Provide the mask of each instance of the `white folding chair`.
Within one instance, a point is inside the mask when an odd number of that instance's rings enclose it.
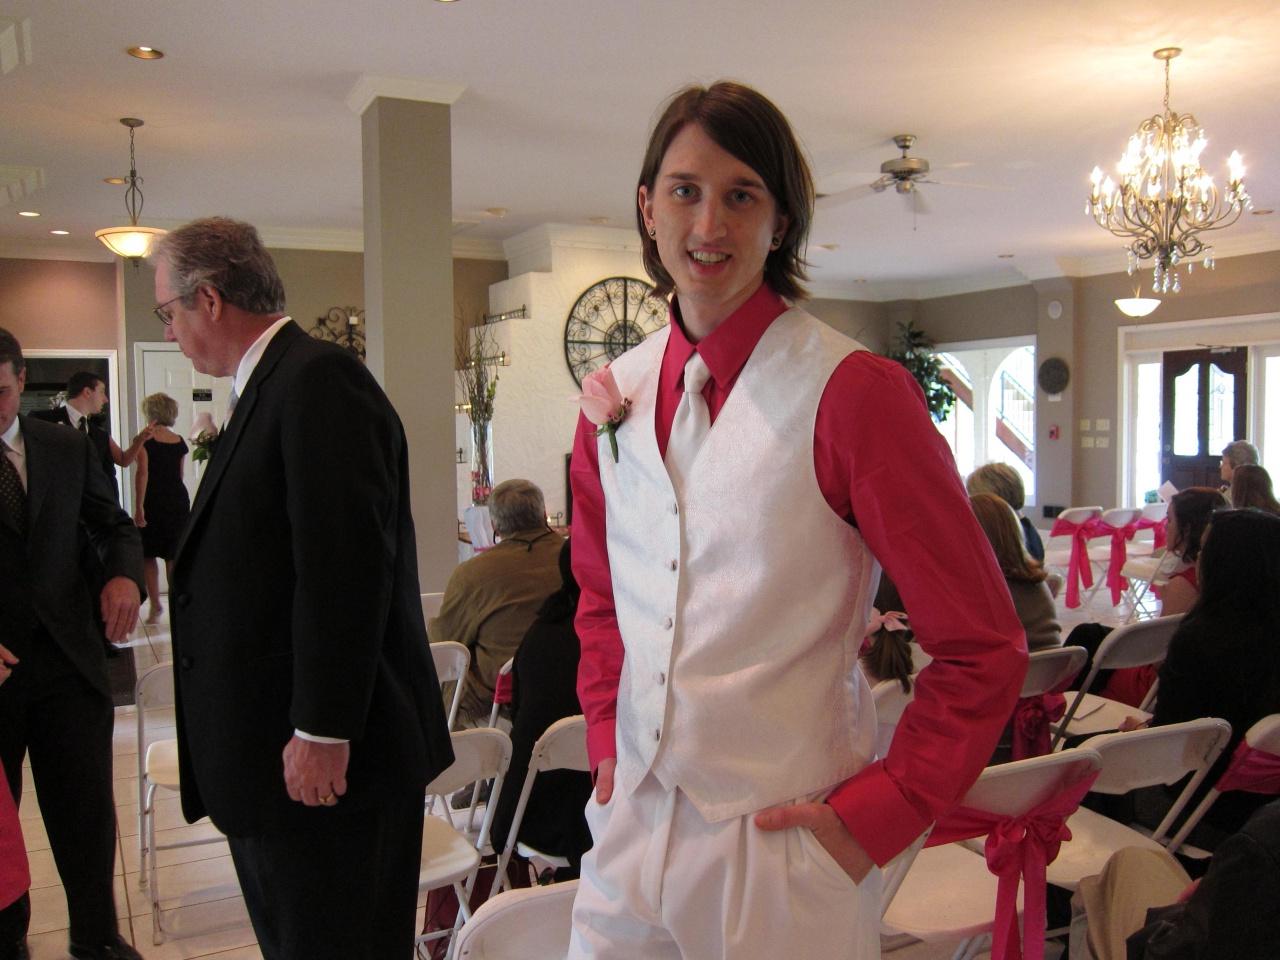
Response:
[[[1127,549],[1128,557],[1133,558],[1153,555],[1158,552],[1155,543],[1155,536],[1154,531],[1146,530],[1139,530],[1131,541]],[[1153,523],[1158,523],[1166,518],[1169,504],[1164,501],[1152,504],[1145,504],[1140,511],[1141,520]]]
[[[1280,755],[1280,714],[1272,714],[1258,721],[1245,732],[1244,741],[1251,748],[1275,755]],[[1207,794],[1169,843],[1170,850],[1175,850],[1180,847],[1195,826],[1205,815],[1222,792],[1216,784]]]
[[[455,956],[461,960],[560,960],[568,954],[572,922],[572,907],[579,885],[577,879],[572,881],[503,892],[487,900],[457,934]]]
[[[453,730],[467,676],[471,657],[470,650],[463,644],[453,641],[443,641],[429,644],[438,681],[442,685],[453,681],[455,685],[447,717],[448,729]]]
[[[1087,596],[1090,598],[1106,585],[1106,576],[1111,559],[1112,539],[1110,534],[1101,534],[1088,543],[1088,555],[1094,578],[1094,585]],[[1126,527],[1140,518],[1142,511],[1137,508],[1112,508],[1104,511],[1099,518],[1101,522],[1116,528]],[[1128,554],[1128,546],[1126,542],[1126,561]]]
[[[428,622],[439,614],[442,605],[444,593],[440,592],[420,594],[424,622]]]
[[[1028,663],[1020,698],[1036,696],[1052,691],[1080,672],[1087,660],[1088,654],[1085,648],[1077,646],[1065,646],[1034,651],[1029,654]]]
[[[976,944],[976,939],[992,929],[998,881],[989,871],[983,855],[964,843],[951,843],[921,850],[882,917],[882,934],[903,934],[929,942],[961,941],[954,957],[967,957]],[[965,807],[1012,819],[1025,814],[1099,768],[1101,760],[1095,751],[1083,748],[987,767],[959,804]]]
[[[1060,567],[1065,574],[1070,561],[1072,537],[1059,535],[1045,538],[1045,566]],[[1103,508],[1098,506],[1071,507],[1063,510],[1056,518],[1068,523],[1079,524],[1102,516]]]
[[[425,816],[422,845],[419,887],[423,891],[452,885],[458,900],[458,913],[453,929],[419,935],[414,942],[418,945],[437,939],[450,937],[462,921],[470,919],[469,901],[483,853],[487,847],[494,806],[489,804],[473,841],[446,820],[432,815]],[[500,793],[502,781],[510,762],[512,748],[510,738],[502,731],[489,727],[452,732],[451,739],[455,760],[426,787],[428,795],[445,797],[446,810],[449,795],[472,784],[487,780],[493,780],[494,796]]]
[[[1069,706],[1061,722],[1056,725],[1052,749],[1057,749],[1066,736],[1082,736],[1116,730],[1126,717],[1133,716],[1143,720],[1150,719],[1149,707],[1154,703],[1157,688],[1154,683],[1139,708],[1090,693],[1099,671],[1129,668],[1161,662],[1165,659],[1169,644],[1184,615],[1180,614],[1121,625],[1112,630],[1098,647],[1091,669],[1079,690],[1067,693]]]
[[[570,865],[567,859],[536,850],[518,841],[519,832],[527,804],[538,773],[553,770],[566,770],[590,772],[586,741],[586,723],[584,715],[561,718],[547,728],[534,744],[527,771],[497,869],[491,893],[496,893],[506,885],[506,872],[513,850],[526,858],[537,857],[557,867],[564,868]],[[493,794],[493,805],[497,804],[497,795]]]
[[[1232,735],[1229,724],[1222,719],[1206,718],[1187,722],[1095,737],[1083,744],[1102,757],[1102,770],[1091,792],[1120,795],[1141,787],[1172,784],[1192,773],[1192,777],[1151,837],[1087,808],[1081,807],[1066,821],[1073,838],[1063,843],[1057,859],[1047,868],[1047,882],[1073,891],[1083,877],[1098,874],[1114,852],[1129,845],[1157,850]],[[1170,841],[1169,853],[1177,847]]]
[[[178,794],[180,782],[177,742],[175,738],[154,738],[148,732],[148,715],[154,711],[174,708],[173,663],[163,662],[150,667],[138,676],[135,687],[139,805],[138,837],[140,862],[138,884],[149,889],[154,945],[160,945],[165,933],[162,922],[157,856],[159,851],[225,842],[221,834],[183,841],[160,844],[156,838],[156,798],[160,789]],[[206,818],[197,822],[211,826]]]
[[[904,692],[900,683],[895,680],[883,680],[875,684],[871,691],[877,714],[876,755],[881,758],[886,756],[902,714],[913,699],[915,688],[915,676],[912,676],[910,691]]]

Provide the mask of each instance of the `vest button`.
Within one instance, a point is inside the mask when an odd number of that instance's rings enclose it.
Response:
[[[654,735],[655,741],[660,741],[661,737],[661,732],[660,728],[655,728]]]
[[[659,671],[656,674],[655,678],[657,685],[661,686],[665,684],[666,676],[664,672]]]
[[[678,503],[672,502],[670,507],[672,515],[678,514],[679,512]]]
[[[673,625],[673,621],[671,617],[668,617],[663,620],[662,624],[663,628],[668,630],[672,629]]]
[[[669,561],[668,566],[671,571],[676,571],[678,567],[678,562],[674,558]]]
[[[190,670],[193,665],[193,661],[190,657],[184,656],[180,658],[180,665],[183,670]]]

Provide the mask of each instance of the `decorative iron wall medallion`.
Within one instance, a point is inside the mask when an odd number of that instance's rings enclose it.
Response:
[[[668,305],[666,300],[654,295],[652,285],[637,279],[626,277],[612,277],[597,282],[580,295],[567,317],[564,339],[566,361],[570,372],[580,387],[586,375],[602,367],[668,323]]]

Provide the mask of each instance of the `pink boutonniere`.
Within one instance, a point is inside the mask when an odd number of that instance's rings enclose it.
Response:
[[[617,464],[619,457],[616,435],[617,428],[624,422],[632,404],[630,399],[622,397],[611,370],[607,366],[587,375],[582,384],[583,392],[577,399],[584,415],[592,423],[597,425],[596,436],[608,435],[613,459]]]

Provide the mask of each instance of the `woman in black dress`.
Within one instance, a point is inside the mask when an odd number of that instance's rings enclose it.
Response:
[[[166,579],[170,572],[168,567],[189,512],[189,496],[183,480],[184,463],[188,448],[183,438],[172,430],[178,411],[177,401],[165,394],[157,393],[146,397],[142,405],[143,414],[153,430],[151,439],[147,440],[138,457],[135,478],[135,523],[140,529],[144,553],[144,575],[150,603],[147,624],[157,623],[163,610],[159,597],[158,557],[166,561]]]

